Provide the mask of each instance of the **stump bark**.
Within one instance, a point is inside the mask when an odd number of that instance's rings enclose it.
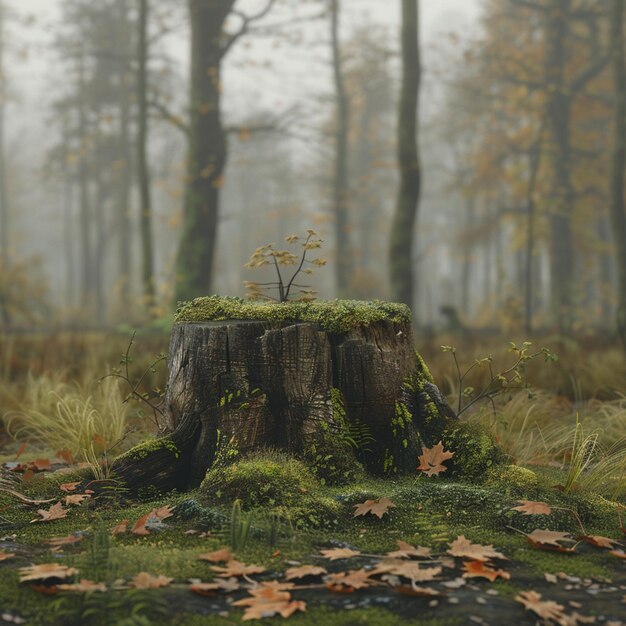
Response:
[[[130,451],[114,462],[113,471],[135,492],[151,484],[160,490],[198,486],[224,443],[231,440],[241,454],[265,448],[280,449],[304,458],[310,450],[322,450],[329,441],[336,441],[335,454],[355,454],[369,472],[376,474],[392,471],[415,470],[422,444],[429,445],[438,442],[438,435],[455,417],[432,382],[415,348],[411,322],[382,320],[343,332],[328,332],[315,323],[248,320],[186,322],[173,325],[168,361],[169,373],[164,412],[166,437]]]

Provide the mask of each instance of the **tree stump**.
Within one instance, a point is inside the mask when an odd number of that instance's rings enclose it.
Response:
[[[292,303],[254,306],[244,300],[209,298],[196,300],[181,311],[172,330],[168,360],[169,370],[164,416],[166,436],[138,447],[118,458],[112,469],[134,491],[151,484],[162,490],[198,486],[226,442],[232,442],[241,454],[265,448],[279,449],[300,457],[355,454],[369,472],[376,474],[415,469],[422,445],[432,445],[455,416],[434,385],[419,355],[415,351],[410,312],[405,306],[379,303]],[[218,311],[205,305],[221,304]],[[244,319],[219,319],[230,315]]]

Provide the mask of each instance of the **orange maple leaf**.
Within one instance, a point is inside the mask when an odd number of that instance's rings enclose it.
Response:
[[[295,601],[291,599],[291,595],[286,589],[294,586],[289,583],[279,583],[275,580],[268,583],[264,583],[258,588],[250,589],[250,597],[234,602],[232,606],[241,606],[246,607],[242,621],[264,618],[279,614],[284,618],[289,618],[295,611],[306,611],[306,603],[302,601]]]
[[[222,562],[228,562],[234,559],[234,557],[229,548],[225,547],[215,551],[198,555],[198,559],[207,561],[215,563]]]
[[[384,514],[388,513],[389,508],[397,507],[391,500],[385,498],[381,498],[376,500],[367,500],[362,503],[354,505],[355,509],[354,516],[360,516],[368,514],[372,514],[382,518]]]
[[[444,447],[441,441],[439,443],[430,448],[422,447],[422,454],[418,457],[420,464],[417,469],[424,472],[427,476],[435,476],[449,469],[442,463],[454,456],[454,452],[444,451]]]
[[[494,569],[485,564],[485,562],[478,560],[472,560],[474,561],[465,562],[463,565],[465,572],[463,575],[464,578],[480,577],[485,578],[493,582],[499,577],[509,581],[510,577],[510,574],[502,569]]]
[[[451,543],[447,553],[453,556],[469,558],[473,560],[483,561],[487,561],[492,558],[508,560],[504,555],[494,549],[492,544],[488,545],[473,544],[462,535]]]
[[[412,557],[423,558],[430,558],[431,554],[431,549],[426,547],[420,547],[422,546],[415,547],[403,541],[399,540],[398,541],[399,550],[394,551],[387,553],[387,556],[391,558],[408,558]]]
[[[8,560],[9,559],[15,556],[15,554],[13,553],[3,552],[5,551],[0,550],[0,561]]]
[[[78,570],[67,566],[56,563],[48,563],[46,564],[34,565],[27,567],[20,568],[20,582],[36,581],[40,581],[52,579],[62,579],[70,577],[78,573]]]
[[[226,567],[216,566],[211,566],[211,569],[221,576],[236,577],[266,572],[265,567],[253,565],[247,565],[239,561],[232,559],[226,563]]]
[[[368,570],[361,569],[359,570],[353,570],[346,572],[333,573],[327,578],[325,586],[331,591],[341,592],[345,592],[347,587],[350,590],[354,590],[368,587],[378,583],[370,578],[373,574],[375,570]]]
[[[59,590],[68,591],[72,591],[86,593],[90,593],[95,591],[100,592],[106,592],[107,588],[105,583],[97,583],[90,580],[85,579],[81,579],[80,582],[71,584],[59,584],[58,587]]]
[[[60,490],[64,492],[68,492],[75,491],[78,485],[80,485],[80,481],[78,482],[74,482],[64,483],[59,486]]]
[[[173,580],[173,578],[167,577],[162,575],[154,576],[146,572],[139,572],[132,580],[130,584],[133,587],[137,589],[155,589],[168,586]]]
[[[577,538],[586,542],[596,547],[609,549],[610,550],[614,549],[621,544],[617,541],[607,537],[594,535],[583,535]]]
[[[520,512],[526,515],[534,515],[541,514],[548,515],[552,513],[550,505],[544,502],[538,501],[518,500],[521,506],[512,507],[512,509]]]

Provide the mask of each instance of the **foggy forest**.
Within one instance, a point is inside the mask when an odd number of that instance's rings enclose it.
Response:
[[[0,624],[228,625],[250,620],[345,626],[504,624],[626,625],[626,0],[0,0]]]

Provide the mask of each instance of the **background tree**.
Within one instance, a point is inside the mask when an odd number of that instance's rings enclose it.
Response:
[[[234,13],[242,23],[235,33],[224,36],[225,21],[233,11],[234,0],[189,0],[189,17],[191,29],[191,54],[189,146],[188,164],[181,241],[178,250],[176,272],[176,300],[186,300],[211,292],[218,219],[220,189],[223,185],[223,173],[226,162],[227,150],[225,131],[222,123],[221,98],[222,89],[221,76],[222,61],[236,41],[248,31],[251,23],[264,17],[271,9],[276,0],[269,0],[260,13],[250,16],[238,12]]]
[[[412,258],[415,226],[421,182],[419,158],[417,147],[417,114],[421,69],[420,64],[419,41],[418,6],[417,0],[402,0],[402,81],[399,105],[398,134],[398,159],[400,171],[400,184],[396,209],[392,224],[390,248],[390,279],[393,299],[411,306],[413,302],[415,275]]]

